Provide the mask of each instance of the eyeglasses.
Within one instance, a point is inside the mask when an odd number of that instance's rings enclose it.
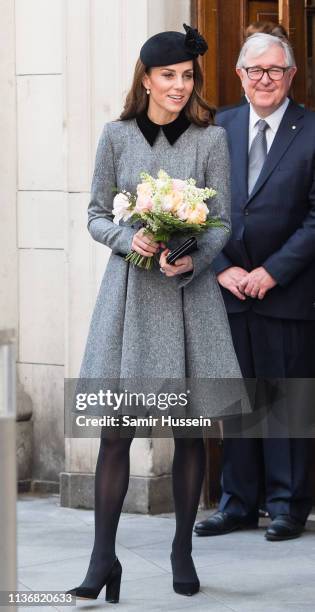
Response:
[[[262,79],[264,74],[267,73],[269,78],[270,79],[275,81],[280,80],[283,78],[285,72],[291,68],[291,66],[285,67],[276,66],[265,69],[259,67],[253,66],[255,67],[243,67],[247,74],[248,78],[254,81],[258,81]]]

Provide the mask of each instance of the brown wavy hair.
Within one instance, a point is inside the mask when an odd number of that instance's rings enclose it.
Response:
[[[194,87],[191,95],[184,109],[186,116],[190,122],[202,127],[206,127],[214,122],[214,118],[215,112],[214,108],[210,106],[201,94],[204,80],[201,68],[197,59],[193,59],[193,69]],[[142,82],[143,78],[146,74],[150,74],[150,67],[146,67],[139,57],[136,63],[133,80],[131,88],[126,97],[124,108],[119,118],[121,120],[133,119],[138,115],[147,110],[148,104],[148,96]]]
[[[269,21],[255,21],[247,26],[244,32],[244,38],[245,40],[252,35],[256,33],[266,33],[275,36],[288,42],[288,34],[286,30],[282,24]]]

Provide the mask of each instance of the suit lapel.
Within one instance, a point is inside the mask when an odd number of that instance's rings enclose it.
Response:
[[[248,142],[249,120],[249,104],[247,103],[238,108],[230,130],[229,129],[230,141],[230,145],[232,172],[245,202],[247,198],[247,178],[248,156]]]
[[[303,127],[303,121],[304,111],[302,107],[300,107],[291,101],[283,117],[278,129],[271,147],[260,175],[250,195],[247,200],[246,205],[250,204],[249,203],[266,181],[275,167],[282,157],[297,135]]]

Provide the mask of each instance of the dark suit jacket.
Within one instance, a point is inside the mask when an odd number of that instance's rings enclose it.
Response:
[[[214,262],[214,268],[217,274],[230,266],[239,266],[249,271],[263,265],[279,284],[268,292],[263,300],[247,298],[246,302],[240,301],[227,290],[222,289],[228,313],[241,312],[251,308],[261,315],[281,318],[311,320],[315,318],[315,114],[290,101],[269,152],[262,171],[250,196],[247,195],[249,105],[243,105],[217,114],[216,123],[226,129],[229,143],[232,171],[232,235],[227,245]]]
[[[227,111],[228,110],[238,108],[238,107],[249,103],[245,95],[242,95],[239,102],[237,104],[233,104],[224,106],[220,106],[220,107],[216,109],[216,114]]]

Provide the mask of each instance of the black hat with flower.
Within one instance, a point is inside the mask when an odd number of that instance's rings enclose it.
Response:
[[[203,55],[207,50],[208,46],[206,41],[198,31],[198,30],[187,25],[183,24],[186,34],[174,31],[161,32],[151,37],[145,42],[140,51],[140,58],[144,65],[148,67],[153,67],[169,65],[183,62],[194,59],[199,55]]]

